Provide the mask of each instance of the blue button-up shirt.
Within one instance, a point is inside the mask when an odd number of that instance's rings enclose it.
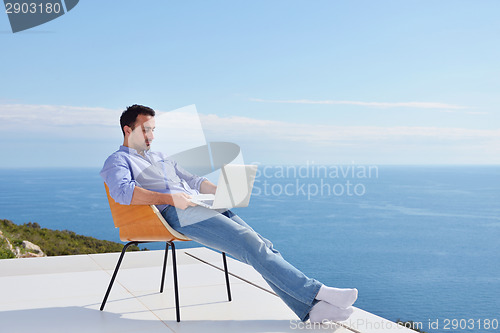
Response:
[[[125,146],[120,146],[120,149],[109,156],[105,162],[100,174],[103,179],[109,187],[111,197],[118,203],[126,205],[130,205],[135,186],[139,186],[146,189],[162,193],[175,193],[182,192],[192,195],[199,194],[201,184],[206,178],[197,176],[190,173],[177,164],[178,163],[168,158],[165,154],[157,152],[145,151],[145,156],[140,155],[136,150]],[[157,205],[160,211],[168,205]]]

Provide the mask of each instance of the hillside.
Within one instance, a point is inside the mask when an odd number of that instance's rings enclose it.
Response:
[[[101,240],[91,237],[80,235],[68,230],[54,230],[43,228],[37,223],[27,223],[22,225],[18,225],[9,220],[0,220],[0,259],[12,258],[50,256],[69,255],[97,253],[119,252],[123,249],[123,244],[105,240]],[[136,246],[132,246],[128,248],[132,251],[136,251],[141,250]]]

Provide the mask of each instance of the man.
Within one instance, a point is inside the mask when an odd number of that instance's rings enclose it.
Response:
[[[273,248],[272,243],[257,233],[238,216],[229,210],[212,210],[196,205],[190,201],[191,195],[202,193],[215,193],[216,186],[205,178],[193,175],[163,154],[151,151],[150,147],[154,138],[155,120],[155,110],[141,105],[134,105],[127,108],[122,114],[120,122],[124,137],[123,145],[107,159],[100,174],[110,189],[110,195],[121,204],[149,205],[153,204],[157,206],[166,220],[175,230],[204,245],[227,253],[239,260],[253,266],[280,297],[297,315],[302,321],[320,322],[327,320],[339,321],[346,320],[353,312],[352,304],[357,300],[357,289],[343,289],[328,287],[313,279],[309,278],[282,258],[281,254]]]

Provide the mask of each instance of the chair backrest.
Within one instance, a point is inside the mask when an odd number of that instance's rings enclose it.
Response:
[[[176,240],[189,241],[190,239],[173,229],[165,220],[155,205],[122,205],[118,203],[110,196],[107,184],[104,184],[115,227],[120,229],[120,239],[123,241],[172,241]]]

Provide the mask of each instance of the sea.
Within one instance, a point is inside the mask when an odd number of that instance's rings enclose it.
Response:
[[[309,276],[331,286],[358,288],[359,296],[356,306],[390,320],[414,321],[414,326],[428,332],[500,332],[500,166],[420,166],[320,165],[308,164],[299,166],[260,165],[249,207],[233,209],[258,232],[270,240],[286,259]],[[79,234],[119,242],[118,230],[114,228],[102,181],[97,168],[40,168],[36,169],[0,169],[0,219],[8,219],[17,224],[36,222],[45,228],[74,231]],[[145,244],[148,249],[163,249],[162,244]],[[201,246],[193,242],[179,243],[180,247]]]

